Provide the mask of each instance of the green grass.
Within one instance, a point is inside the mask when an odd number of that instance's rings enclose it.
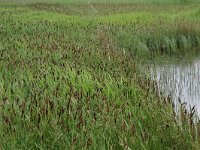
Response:
[[[87,4],[69,4],[36,3],[32,4],[27,1],[23,4],[6,4],[1,0],[0,7],[0,102],[0,149],[7,149],[107,149],[175,149],[199,149],[199,125],[191,120],[195,117],[190,114],[184,114],[184,108],[181,116],[175,116],[171,100],[158,96],[152,81],[142,78],[137,64],[139,60],[153,58],[160,56],[184,56],[190,53],[196,53],[200,45],[199,15],[200,5],[191,3],[187,5],[118,3],[108,5],[104,3],[95,3],[91,6]]]
[[[198,0],[55,0],[57,1],[53,0],[35,0],[34,2],[30,0],[1,0],[0,2],[7,3],[35,3],[39,2],[48,3],[157,3],[174,4],[184,4],[199,3],[200,1]]]

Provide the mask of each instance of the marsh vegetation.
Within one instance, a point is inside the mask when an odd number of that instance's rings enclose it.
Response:
[[[172,58],[197,55],[200,47],[200,3],[195,1],[169,1],[165,0],[149,1],[113,1],[80,1],[46,1],[38,0],[34,2],[29,0],[17,1],[0,0],[0,149],[119,149],[198,149],[200,145],[200,124],[193,121],[195,111],[187,112],[182,106],[178,120],[175,112],[172,98],[161,96],[155,82],[142,74],[140,66],[141,60],[152,60],[160,58]]]

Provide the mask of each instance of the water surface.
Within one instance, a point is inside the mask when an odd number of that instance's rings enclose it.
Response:
[[[193,60],[166,61],[158,62],[154,64],[150,64],[149,75],[151,79],[157,81],[158,87],[160,92],[162,92],[164,96],[170,96],[173,100],[176,106],[178,106],[180,100],[182,101],[181,102],[186,104],[186,108],[189,110],[191,107],[195,106],[196,111],[200,116],[200,59],[195,59]]]

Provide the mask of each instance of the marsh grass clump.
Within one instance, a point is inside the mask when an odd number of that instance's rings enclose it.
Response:
[[[177,122],[171,101],[159,95],[153,83],[148,79],[141,78],[136,57],[151,56],[159,53],[174,54],[185,51],[189,48],[199,46],[199,36],[191,34],[177,34],[178,30],[157,31],[157,26],[152,26],[152,22],[160,20],[155,20],[154,6],[142,4],[110,4],[103,10],[105,4],[94,4],[95,9],[99,12],[97,16],[91,15],[84,9],[89,6],[85,4],[69,4],[37,3],[33,4],[29,2],[21,4],[9,4],[1,6],[0,2],[0,37],[0,137],[0,148],[5,149],[129,149],[179,149],[197,149],[199,145],[199,125],[191,121],[191,113],[183,113],[181,123]],[[174,22],[169,20],[165,22],[162,17],[160,28]],[[172,16],[176,11],[171,10],[167,15]],[[149,33],[158,31],[161,35]],[[137,11],[136,15],[127,13]],[[121,15],[125,17],[124,20],[119,19]],[[189,7],[183,6],[186,11]],[[146,15],[145,20],[141,18]],[[158,10],[162,9],[161,5]]]
[[[119,47],[123,48],[130,52],[134,57],[137,57],[142,58],[140,57],[153,58],[158,57],[162,55],[172,56],[176,55],[177,56],[183,56],[192,55],[198,53],[199,45],[199,33],[195,31],[194,33],[192,29],[190,34],[190,32],[185,30],[181,31],[179,28],[171,33],[173,31],[167,32],[163,31],[163,28],[162,30],[154,31],[148,32],[150,31],[142,31],[145,33],[138,33],[138,31],[134,29],[132,31],[131,27],[129,32],[115,30],[119,32],[118,34],[114,33],[114,38],[115,38],[117,42]],[[126,30],[128,31],[128,29],[124,29]]]

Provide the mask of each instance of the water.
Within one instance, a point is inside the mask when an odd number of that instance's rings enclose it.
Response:
[[[151,79],[157,81],[159,91],[163,93],[164,96],[170,96],[173,100],[175,104],[176,108],[180,103],[179,102],[181,99],[181,103],[185,103],[186,105],[186,109],[190,110],[191,107],[195,106],[195,109],[199,117],[200,115],[200,59],[196,59],[194,60],[185,60],[173,62],[174,61],[158,62],[153,65],[151,64],[149,68],[149,75]]]

